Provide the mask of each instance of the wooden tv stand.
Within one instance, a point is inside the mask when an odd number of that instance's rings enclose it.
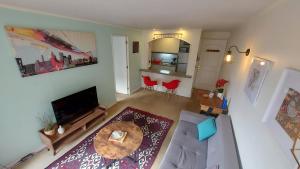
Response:
[[[47,146],[49,152],[50,149],[53,153],[53,155],[55,155],[58,149],[59,149],[68,142],[72,141],[73,140],[79,136],[85,131],[95,126],[99,120],[104,120],[107,113],[105,109],[100,107],[97,107],[92,111],[74,120],[74,121],[67,124],[63,125],[65,132],[64,133],[60,135],[57,131],[58,126],[56,124],[55,128],[56,132],[53,136],[49,136],[44,134],[43,129],[39,130],[39,134],[42,142]]]

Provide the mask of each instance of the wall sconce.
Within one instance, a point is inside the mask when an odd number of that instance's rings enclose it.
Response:
[[[300,155],[299,140],[300,142],[299,137],[296,137],[294,141],[293,146],[291,150],[293,156],[297,163],[298,167],[297,169],[300,169],[300,163],[299,158],[300,160]]]
[[[225,57],[225,61],[227,62],[231,62],[232,60],[232,55],[231,54],[227,54]]]
[[[232,52],[231,49],[234,48],[236,49],[238,53],[245,53],[245,54],[247,57],[250,53],[250,49],[248,49],[244,52],[239,50],[237,46],[230,46],[229,51],[228,49],[227,53],[225,57],[225,61],[227,62],[231,62],[232,60],[232,54],[231,56]]]

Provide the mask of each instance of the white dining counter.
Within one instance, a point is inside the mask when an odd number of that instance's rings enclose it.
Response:
[[[193,80],[192,81],[192,76],[183,74],[184,73],[171,72],[167,74],[168,73],[162,73],[164,72],[159,70],[145,69],[140,69],[141,73],[142,76],[148,76],[152,79],[150,80],[154,80],[158,81],[158,85],[154,87],[154,90],[164,92],[167,90],[162,86],[162,82],[169,82],[169,81],[177,79],[181,81],[179,86],[177,89],[175,94],[181,96],[187,97],[191,97],[192,88],[192,84]],[[145,86],[142,78],[141,79],[142,83],[141,83],[144,88]]]

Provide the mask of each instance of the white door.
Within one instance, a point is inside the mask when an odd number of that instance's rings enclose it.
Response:
[[[112,50],[114,65],[114,73],[116,92],[118,93],[127,94],[129,93],[128,89],[129,90],[128,66],[127,47],[127,37],[125,36],[113,36],[112,39]]]
[[[201,42],[196,65],[195,73],[194,88],[200,89],[211,90],[215,88],[215,84],[219,77],[219,73],[222,65],[225,52],[227,43],[227,40],[218,40],[202,39]]]

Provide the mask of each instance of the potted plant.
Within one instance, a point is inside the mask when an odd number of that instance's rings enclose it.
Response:
[[[49,135],[47,136],[51,136],[54,135],[56,130],[55,129],[55,124],[52,119],[51,116],[44,114],[43,117],[39,117],[39,121],[40,120],[43,127],[43,130],[44,134]]]
[[[222,99],[223,99],[224,93],[224,88],[227,83],[228,83],[230,82],[224,79],[219,79],[218,81],[217,79],[216,85],[216,89],[215,90],[217,94],[218,97]]]

